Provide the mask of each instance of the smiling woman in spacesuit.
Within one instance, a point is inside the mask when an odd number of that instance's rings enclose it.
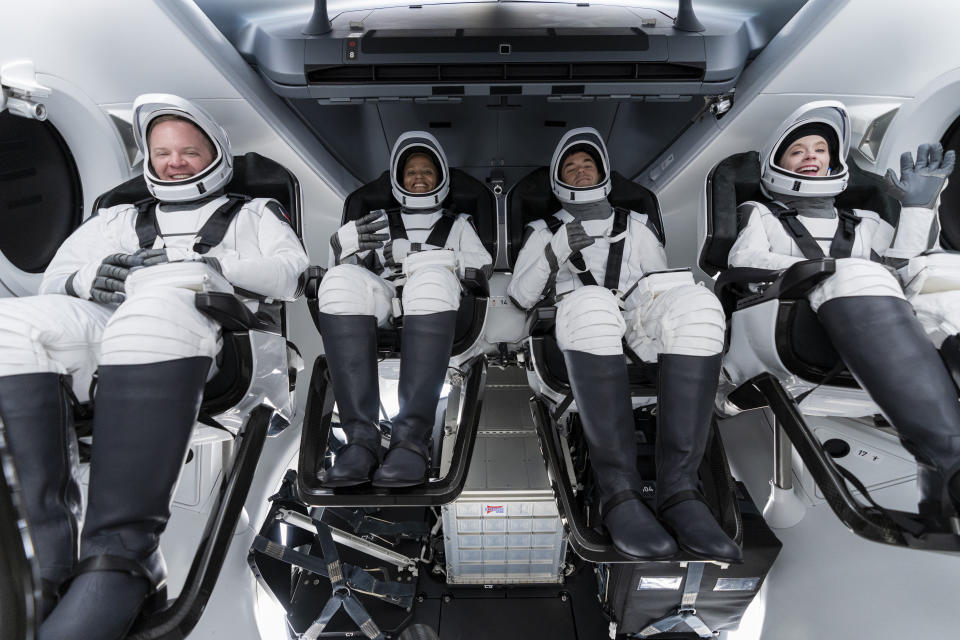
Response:
[[[610,166],[604,141],[594,128],[570,130],[559,142],[550,165],[551,188],[564,207],[549,220],[530,223],[508,292],[516,304],[529,309],[544,299],[557,302],[556,340],[563,353],[598,486],[603,521],[617,550],[638,559],[670,558],[680,548],[702,557],[733,562],[741,561],[741,549],[726,536],[703,500],[697,475],[708,437],[719,376],[725,324],[721,305],[711,291],[694,283],[691,273],[661,273],[668,267],[664,248],[643,213],[615,210],[607,199],[611,189]],[[658,520],[642,501],[633,416],[623,339],[643,361],[659,361],[658,426],[656,447]]]
[[[424,483],[429,466],[429,440],[451,351],[461,293],[460,278],[468,267],[489,270],[493,262],[467,216],[441,208],[451,186],[445,153],[430,133],[415,131],[402,134],[394,145],[389,163],[393,195],[401,208],[389,211],[376,211],[343,225],[331,238],[331,267],[318,289],[318,323],[330,369],[342,428],[348,441],[323,479],[326,487],[351,486],[372,481],[376,487],[403,487]],[[398,388],[399,412],[392,424],[390,448],[381,463],[376,328],[387,326],[394,317],[393,303],[402,284],[401,361]]]
[[[289,300],[295,297],[298,278],[309,262],[303,248],[276,201],[223,195],[234,163],[227,134],[204,110],[176,96],[153,94],[138,97],[134,104],[136,142],[144,155],[144,179],[156,202],[114,206],[85,221],[64,243],[45,272],[38,296],[0,301],[0,412],[17,469],[43,581],[41,639],[115,639],[123,636],[146,601],[165,602],[165,567],[157,544],[168,519],[172,491],[184,459],[207,380],[220,345],[218,324],[194,308],[195,291],[177,285],[176,277],[206,276],[244,293]],[[77,536],[80,505],[70,394],[86,400],[94,368],[97,374],[88,502],[81,540]],[[151,285],[145,276],[135,291],[127,290],[132,271],[144,269],[137,277],[165,273],[164,281]]]
[[[846,160],[850,145],[850,121],[845,107],[837,101],[821,101],[802,106],[784,122],[761,153],[761,183],[771,202],[745,202],[738,210],[742,228],[729,254],[729,266],[780,269],[806,259],[836,257],[836,272],[808,294],[811,305],[847,367],[896,428],[905,446],[920,464],[921,506],[939,510],[943,498],[960,508],[960,408],[956,388],[931,339],[939,345],[937,316],[946,311],[924,296],[911,298],[931,321],[920,324],[898,281],[882,262],[902,262],[926,251],[937,200],[954,165],[953,151],[944,155],[939,144],[920,146],[916,163],[908,152],[902,156],[900,178],[892,170],[887,173],[888,192],[903,205],[896,230],[872,210],[838,211],[833,199],[847,187],[848,171]]]

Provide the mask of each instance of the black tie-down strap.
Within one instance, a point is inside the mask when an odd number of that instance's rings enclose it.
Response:
[[[649,624],[636,636],[640,638],[647,638],[667,632],[682,624],[688,627],[700,638],[714,638],[712,631],[697,615],[695,607],[703,576],[705,563],[701,562],[690,562],[687,566],[687,570],[680,607],[675,612]]]
[[[820,246],[805,226],[798,218],[798,210],[787,208],[777,203],[771,203],[777,210],[775,214],[788,234],[794,239],[806,259],[821,259],[825,256]],[[855,231],[861,220],[851,209],[838,209],[838,215],[837,228],[830,246],[830,256],[834,258],[849,258],[852,253],[855,236]]]
[[[384,636],[353,591],[373,596],[396,606],[409,609],[412,605],[415,594],[415,585],[389,581],[379,581],[361,568],[340,561],[329,527],[324,523],[314,520],[317,531],[316,540],[319,544],[322,557],[308,555],[272,541],[261,535],[255,537],[252,548],[272,558],[328,578],[331,582],[332,594],[319,615],[305,632],[300,636],[302,640],[316,640],[341,606],[369,640],[384,640]]]
[[[419,538],[428,534],[430,527],[423,521],[409,521],[393,522],[371,517],[362,513],[348,509],[327,507],[329,511],[347,523],[356,535],[361,536],[370,534],[380,536]]]
[[[446,244],[458,215],[444,208],[441,212],[441,217],[435,222],[425,242],[430,245],[443,248]],[[401,214],[401,209],[396,208],[383,211],[387,217],[391,239],[408,239],[405,226]]]
[[[200,254],[207,254],[211,248],[218,245],[226,235],[229,225],[239,212],[243,205],[250,201],[250,197],[232,193],[226,195],[227,201],[212,214],[197,233],[197,240],[193,247],[193,251]],[[135,226],[140,248],[152,248],[157,237],[161,235],[156,216],[156,206],[159,202],[155,199],[151,198],[136,203],[138,213]]]
[[[618,289],[621,271],[623,254],[625,249],[625,234],[629,220],[629,210],[621,207],[616,207],[611,232],[611,239],[620,236],[619,240],[610,244],[608,252],[604,278],[604,288],[614,291]],[[584,258],[580,252],[576,252],[570,256],[569,261],[575,268],[580,281],[586,286],[594,286],[598,284],[595,278],[586,265]]]

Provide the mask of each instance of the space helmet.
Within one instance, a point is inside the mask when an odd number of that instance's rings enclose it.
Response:
[[[151,194],[162,202],[189,202],[221,189],[230,181],[233,173],[233,158],[229,139],[225,130],[202,108],[183,98],[168,94],[142,94],[135,99],[133,109],[133,124],[136,143],[144,158],[144,178]],[[189,121],[199,128],[215,148],[214,160],[204,170],[183,180],[161,180],[155,173],[151,163],[147,135],[150,124],[154,119],[164,115],[174,115]]]
[[[570,130],[562,137],[555,150],[550,165],[550,180],[552,190],[561,203],[568,204],[573,203],[578,204],[596,202],[606,198],[611,191],[610,168],[606,146],[600,134],[596,129],[585,127]],[[561,176],[562,163],[570,154],[582,151],[591,156],[598,170],[599,180],[597,184],[585,187],[577,187],[564,183]]]
[[[761,183],[764,190],[769,196],[786,195],[820,197],[838,196],[846,187],[850,176],[846,160],[851,144],[850,118],[844,105],[837,101],[818,101],[803,105],[791,114],[780,126],[761,152]],[[778,165],[780,158],[793,142],[806,135],[820,135],[826,139],[830,155],[830,166],[827,176],[809,176],[789,171]]]
[[[406,209],[433,209],[439,207],[449,193],[450,179],[446,156],[440,144],[434,136],[424,131],[409,131],[402,134],[395,143],[390,158],[390,170],[392,193],[399,204]],[[403,187],[403,170],[410,156],[422,154],[430,158],[437,170],[437,182],[434,189],[426,193],[412,193]]]

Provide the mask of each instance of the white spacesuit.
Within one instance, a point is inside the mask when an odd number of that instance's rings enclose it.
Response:
[[[460,281],[466,268],[490,269],[492,262],[468,216],[444,210],[441,205],[449,192],[450,178],[445,154],[436,139],[428,133],[414,131],[400,135],[393,148],[389,166],[393,194],[400,208],[376,211],[343,225],[331,238],[331,266],[318,288],[319,324],[331,372],[341,425],[347,436],[347,445],[324,476],[325,486],[349,486],[372,481],[375,486],[395,487],[422,484],[429,466],[428,443],[453,341],[462,288]],[[379,398],[376,358],[376,327],[386,327],[395,317],[394,303],[401,285],[401,365],[398,391],[400,411],[393,421],[390,450],[380,465]]]
[[[739,561],[741,550],[725,535],[702,500],[697,475],[710,426],[724,340],[725,321],[721,306],[711,291],[695,283],[689,271],[669,271],[663,246],[645,214],[612,207],[607,198],[610,191],[610,166],[604,141],[595,129],[586,128],[569,131],[558,144],[549,167],[552,188],[564,208],[548,220],[530,223],[507,293],[518,306],[529,309],[542,300],[557,302],[556,339],[563,353],[599,488],[604,522],[618,551],[637,558],[666,558],[676,553],[677,545],[702,557]],[[657,464],[657,498],[659,515],[677,539],[671,537],[640,500],[641,480],[637,469],[633,419],[623,344],[624,338],[635,355],[648,362],[659,361]]]
[[[914,257],[928,249],[936,203],[954,164],[953,151],[944,155],[939,145],[921,145],[915,164],[910,153],[902,155],[900,179],[891,169],[887,174],[888,191],[903,204],[896,230],[873,211],[836,209],[833,198],[846,188],[848,177],[846,159],[850,144],[850,122],[844,105],[833,100],[806,104],[787,118],[761,153],[761,183],[771,202],[745,202],[738,209],[742,227],[727,260],[731,267],[783,269],[801,260],[836,257],[836,272],[812,290],[807,297],[846,365],[898,431],[904,443],[921,465],[921,486],[935,495],[923,495],[922,503],[960,504],[960,409],[955,385],[925,331],[939,345],[946,336],[945,326],[960,319],[960,298],[954,294],[925,294],[923,284],[933,271],[942,283],[945,270],[960,280],[960,264],[953,255]],[[899,281],[886,265],[901,266],[900,273],[907,276],[911,301],[922,311],[923,324],[919,323]],[[910,367],[910,375],[903,375],[902,366]]]
[[[294,299],[299,275],[309,265],[305,251],[277,202],[222,193],[231,177],[233,160],[226,132],[202,109],[174,95],[141,95],[133,105],[136,141],[144,156],[144,179],[154,200],[108,208],[91,217],[66,240],[46,270],[38,296],[0,300],[0,411],[20,478],[44,585],[41,638],[120,638],[149,597],[163,603],[165,570],[157,543],[169,517],[169,503],[198,412],[204,385],[220,345],[218,324],[194,308],[196,283],[205,281],[252,298]],[[86,400],[95,368],[97,373],[88,507],[81,540],[77,539],[80,504],[76,481],[71,395]],[[69,585],[58,604],[56,593]],[[166,173],[154,169],[162,162]]]

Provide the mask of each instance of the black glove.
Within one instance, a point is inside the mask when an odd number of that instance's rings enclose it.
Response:
[[[595,239],[587,234],[580,221],[572,221],[557,230],[552,239],[550,244],[559,264],[562,264],[578,253],[583,249],[595,243]]]
[[[899,180],[891,168],[885,174],[887,192],[905,207],[920,207],[929,209],[933,207],[954,167],[956,154],[951,150],[944,154],[940,143],[921,144],[917,152],[917,159],[915,164],[911,152],[906,152],[900,156],[901,174]]]
[[[331,243],[338,261],[343,256],[348,256],[362,251],[379,249],[384,246],[384,242],[389,239],[389,234],[376,232],[388,226],[388,221],[381,212],[372,212],[358,219],[347,223],[340,227],[331,238]]]
[[[98,302],[108,304],[119,304],[125,300],[125,282],[132,267],[141,266],[141,259],[136,255],[118,253],[106,257],[99,266],[91,288],[91,299]]]

